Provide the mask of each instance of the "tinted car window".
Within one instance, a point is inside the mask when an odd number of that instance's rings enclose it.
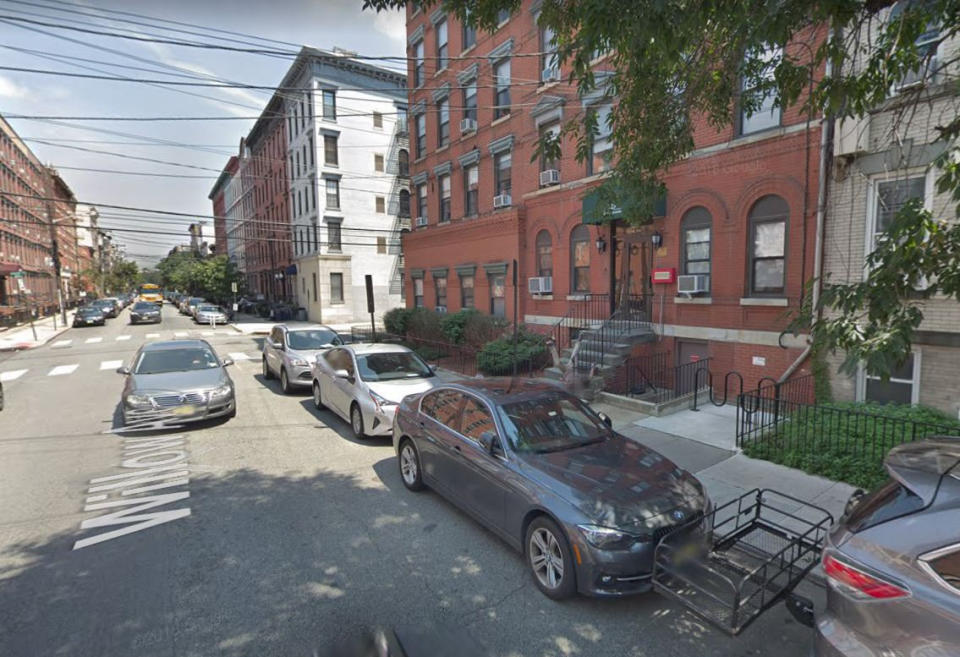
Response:
[[[487,406],[479,400],[473,397],[467,396],[461,414],[461,434],[478,442],[482,433],[489,431],[496,432],[496,428],[494,420]]]
[[[499,407],[502,421],[508,438],[515,450],[543,452],[565,450],[600,440],[609,435],[610,430],[576,398],[561,391],[547,391],[527,400],[508,403]]]
[[[134,374],[155,374],[171,372],[200,370],[221,366],[216,357],[209,349],[199,348],[183,348],[141,352],[134,369]]]
[[[338,336],[334,331],[325,329],[307,329],[288,332],[287,336],[289,345],[293,350],[305,350],[320,349],[332,345],[339,345],[341,342]]]
[[[851,511],[846,520],[846,524],[849,530],[855,533],[862,531],[886,521],[921,510],[924,506],[923,499],[894,480],[891,480],[862,499]]]
[[[134,305],[133,310],[141,311],[146,310],[153,310],[157,309],[157,305],[151,302],[138,302]]]
[[[454,390],[440,390],[424,397],[421,407],[423,413],[454,430],[458,430],[459,424],[459,410],[463,395]]]
[[[946,584],[953,588],[960,595],[960,547],[958,549],[929,562],[930,566]]]
[[[432,370],[415,354],[410,352],[394,352],[390,353],[361,354],[356,357],[361,378],[366,381],[385,381],[401,379],[422,378],[433,376]]]

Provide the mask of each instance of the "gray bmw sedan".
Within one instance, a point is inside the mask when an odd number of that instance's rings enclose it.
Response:
[[[430,486],[523,553],[538,589],[555,600],[576,594],[612,596],[649,590],[654,549],[662,536],[684,523],[696,528],[711,504],[699,481],[660,454],[612,431],[608,420],[551,382],[507,378],[473,380],[459,384],[449,384],[404,399],[395,415],[393,440],[404,485],[414,492]]]

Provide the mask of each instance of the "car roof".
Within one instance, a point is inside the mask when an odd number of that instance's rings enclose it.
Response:
[[[376,353],[409,353],[413,351],[404,345],[385,343],[353,343],[355,344],[344,345],[344,348],[350,349],[354,353],[360,355]]]
[[[448,387],[456,388],[486,397],[490,401],[497,404],[506,404],[535,399],[547,392],[564,391],[563,387],[556,383],[547,380],[522,377],[490,377],[492,378],[471,379],[448,384]]]
[[[289,331],[294,332],[304,330],[328,330],[336,333],[336,330],[329,326],[320,324],[300,325],[295,325],[293,326],[283,323],[275,325]]]
[[[142,347],[142,351],[146,352],[172,350],[187,348],[212,348],[207,341],[198,339],[186,339],[182,340],[177,340],[163,341],[147,343]]]

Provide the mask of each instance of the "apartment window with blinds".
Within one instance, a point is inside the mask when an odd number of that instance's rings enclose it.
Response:
[[[448,27],[447,20],[445,18],[435,25],[436,43],[437,70],[441,70],[447,67],[448,63]]]
[[[326,196],[326,209],[340,209],[340,199],[339,180],[328,178],[325,180]]]
[[[451,185],[450,174],[440,176],[439,181],[440,192],[439,218],[439,222],[449,222],[451,217]]]
[[[427,184],[421,184],[416,187],[417,195],[417,211],[418,217],[422,217],[424,221],[428,216]]]
[[[553,122],[540,127],[539,131],[541,140],[548,136],[552,139],[556,139],[560,132],[561,127],[559,122]],[[559,170],[559,161],[555,159],[547,157],[545,153],[540,156],[540,171],[552,170]]]
[[[540,29],[540,50],[541,54],[540,58],[541,82],[545,82],[548,80],[543,80],[544,73],[549,69],[555,69],[558,76],[559,72],[559,58],[557,52],[557,47],[554,42],[555,38],[555,32],[549,27],[543,25]]]
[[[422,278],[413,278],[414,296],[414,307],[419,308],[424,307],[424,282]]]
[[[768,195],[757,201],[750,210],[749,217],[751,234],[749,280],[750,295],[765,296],[785,294],[785,264],[787,223],[789,212],[788,204],[780,197],[775,195]]]
[[[506,317],[505,275],[492,275],[489,277],[490,297],[490,314],[497,317]]]
[[[335,91],[331,90],[322,90],[323,108],[323,118],[327,120],[336,120],[336,98]]]
[[[475,279],[473,275],[460,275],[461,301],[461,308],[475,308],[474,285]]]
[[[338,272],[332,272],[330,275],[330,294],[331,304],[344,304],[343,274]]]
[[[767,84],[774,80],[774,71],[782,56],[782,48],[775,46],[767,46],[759,56],[765,67],[756,86],[749,86],[753,81],[742,78],[741,83],[741,96],[753,100],[755,95],[762,94],[757,100],[756,107],[751,110],[741,105],[738,116],[740,136],[747,135],[779,126],[781,121],[781,108],[775,105],[775,93],[771,90],[758,88],[760,84]]]
[[[464,214],[468,217],[476,216],[478,212],[479,176],[479,168],[478,164],[475,164],[464,167],[463,171],[464,181]]]
[[[552,277],[552,239],[550,233],[544,229],[537,234],[536,241],[537,263],[537,275],[540,277]]]
[[[587,175],[595,175],[609,170],[611,166],[613,151],[612,129],[610,122],[612,107],[608,103],[597,107],[592,110],[596,120],[595,130],[590,136],[591,143],[590,145],[591,155],[587,162]]]
[[[463,87],[463,118],[477,120],[477,84],[476,80],[471,80],[468,84]]]
[[[502,195],[510,196],[512,186],[511,179],[512,153],[508,151],[499,153],[494,156],[495,194],[499,196]]]
[[[338,166],[338,137],[333,135],[324,135],[324,164],[331,166]]]
[[[450,133],[450,125],[449,98],[442,98],[437,105],[438,115],[438,147],[444,147],[449,143]]]
[[[435,296],[436,302],[435,306],[438,308],[446,308],[447,304],[447,277],[434,277]]]
[[[507,57],[494,64],[493,68],[495,87],[495,98],[494,119],[496,119],[510,114],[510,107],[511,59]]]
[[[414,44],[414,60],[413,77],[414,87],[420,87],[424,81],[424,42],[420,40]]]
[[[342,251],[341,232],[341,221],[327,220],[327,242],[328,251],[338,252]]]
[[[418,159],[424,157],[426,153],[426,118],[425,114],[418,114],[415,119],[416,123],[416,131],[415,140],[416,156]]]
[[[711,268],[711,237],[712,219],[708,210],[700,205],[687,211],[681,219],[682,257],[682,273],[690,275],[695,274],[706,275],[707,290],[709,286]]]
[[[462,27],[462,47],[464,51],[472,47],[476,44],[476,28],[469,24],[469,15],[464,20]]]

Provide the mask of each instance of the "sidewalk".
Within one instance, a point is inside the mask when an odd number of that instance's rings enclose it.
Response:
[[[75,310],[67,310],[67,325],[63,324],[60,320],[59,314],[38,319],[33,322],[36,330],[36,340],[29,323],[0,331],[0,351],[9,351],[36,348],[45,344],[58,335],[69,328],[72,322]]]
[[[317,322],[294,320],[275,321],[244,313],[237,312],[229,325],[235,330],[245,335],[267,335],[275,324],[282,323],[292,328],[314,326],[318,324]],[[324,324],[344,335],[348,335],[352,326],[365,326],[369,327],[369,323],[348,323],[344,324]]]

